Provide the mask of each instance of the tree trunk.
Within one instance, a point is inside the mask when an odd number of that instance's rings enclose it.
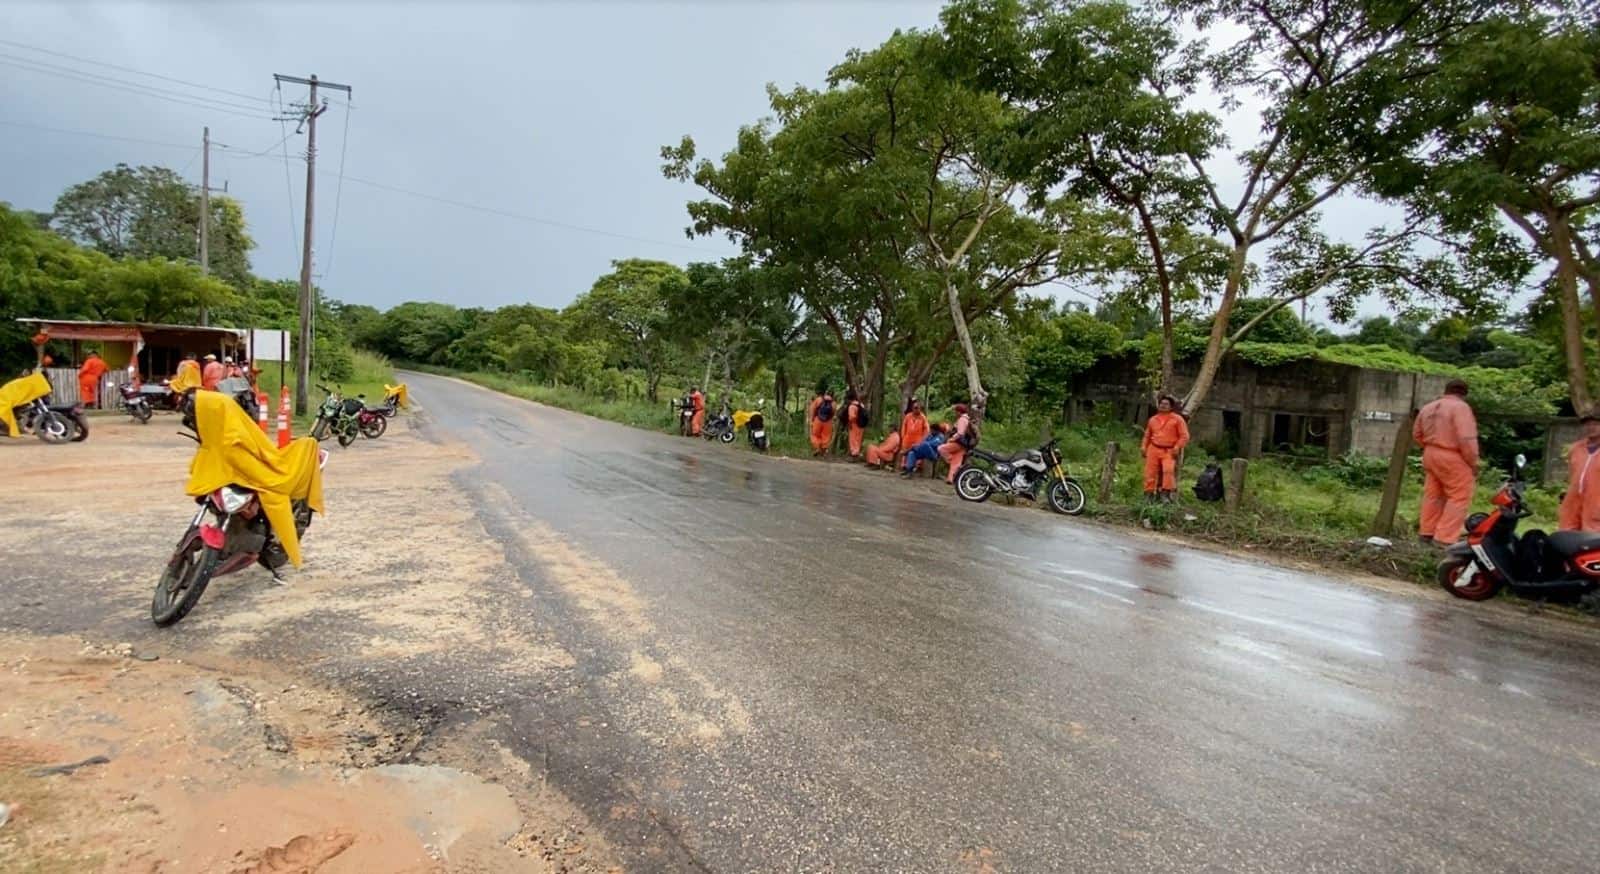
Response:
[[[731,350],[724,350],[722,357],[723,361],[723,392],[722,396],[723,400],[731,409],[733,405],[732,396],[732,392],[733,382],[731,370]]]
[[[1584,346],[1584,318],[1578,290],[1578,268],[1568,217],[1551,210],[1545,214],[1549,239],[1549,252],[1557,261],[1557,288],[1563,323],[1563,344],[1568,373],[1569,393],[1575,411],[1580,415],[1592,408],[1592,400],[1589,392],[1587,358]]]
[[[1192,417],[1206,399],[1220,366],[1221,360],[1227,349],[1226,345],[1228,321],[1240,290],[1247,262],[1248,242],[1240,242],[1235,244],[1222,298],[1215,314],[1206,350],[1196,379],[1183,403],[1183,413],[1186,418]]]
[[[970,400],[971,415],[974,421],[982,422],[987,400],[987,393],[982,385],[975,350],[957,288],[947,273],[945,282],[947,301],[949,305],[958,341],[962,351],[964,360],[964,367]]]

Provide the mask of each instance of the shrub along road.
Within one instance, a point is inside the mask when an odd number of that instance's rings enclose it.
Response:
[[[1595,725],[1600,647],[1585,628],[1453,601],[1425,589],[1366,587],[1196,551],[1041,513],[967,504],[860,469],[757,457],[746,449],[671,438],[509,398],[458,381],[408,374],[435,437],[472,445],[483,462],[456,475],[527,586],[527,632],[555,640],[574,660],[557,685],[530,683],[501,705],[518,755],[544,764],[550,782],[606,826],[612,844],[642,867],[698,865],[710,870],[1060,870],[1586,870],[1600,847],[1586,813],[1600,803],[1600,731]]]

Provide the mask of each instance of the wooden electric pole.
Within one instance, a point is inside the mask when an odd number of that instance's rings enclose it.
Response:
[[[298,121],[307,128],[308,135],[306,156],[307,168],[303,247],[300,279],[298,332],[295,350],[295,364],[296,380],[294,408],[296,415],[305,415],[308,407],[308,388],[310,381],[311,347],[313,343],[312,320],[315,307],[311,282],[313,236],[316,120],[328,108],[324,98],[319,105],[318,88],[343,91],[349,96],[352,92],[350,86],[322,81],[314,74],[308,79],[276,74],[274,78],[279,83],[287,82],[309,86],[309,101],[299,109]]]

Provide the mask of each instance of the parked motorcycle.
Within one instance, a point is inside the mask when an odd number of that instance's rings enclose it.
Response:
[[[339,417],[343,401],[339,394],[333,390],[319,384],[317,388],[325,393],[325,398],[319,407],[317,416],[312,428],[311,435],[319,441],[325,440],[331,432],[334,424]]]
[[[119,388],[124,410],[136,421],[142,424],[147,424],[153,416],[154,409],[144,387],[130,384],[122,384]]]
[[[693,427],[692,420],[695,413],[693,399],[686,394],[683,398],[675,398],[670,401],[670,406],[677,416],[679,431],[680,436],[688,437],[693,435]]]
[[[715,416],[711,417],[706,423],[702,430],[702,436],[708,440],[716,440],[726,444],[732,444],[736,438],[733,420],[725,404]]]
[[[761,452],[767,451],[769,445],[764,420],[764,401],[758,401],[754,410],[735,410],[733,414],[733,426],[735,430],[742,428],[746,431],[748,441],[752,447]]]
[[[1493,511],[1474,513],[1467,519],[1467,538],[1447,548],[1445,557],[1438,565],[1437,578],[1442,587],[1456,597],[1473,601],[1492,599],[1503,587],[1520,597],[1541,600],[1600,602],[1600,533],[1561,530],[1551,534],[1533,528],[1517,538],[1516,531],[1519,520],[1532,514],[1525,502],[1526,485],[1522,477],[1527,458],[1519,454],[1515,459],[1514,470],[1491,500]]]
[[[386,430],[388,417],[394,414],[394,409],[386,405],[376,406],[366,404],[364,395],[358,395],[356,399],[361,405],[360,410],[355,414],[358,431],[363,438],[376,439],[384,434]]]
[[[255,491],[236,485],[227,485],[195,498],[197,510],[166,566],[154,592],[151,609],[152,621],[159,626],[169,626],[181,620],[191,611],[212,579],[229,574],[258,563],[279,579],[278,570],[289,561],[289,555],[271,525]],[[303,538],[313,512],[305,500],[291,501],[296,538]],[[329,453],[318,449],[318,469],[325,466]],[[200,443],[197,428],[193,434],[181,432]],[[193,426],[193,414],[188,413],[186,425]]]
[[[1028,450],[1006,457],[973,448],[967,455],[967,460],[957,475],[955,483],[957,494],[964,500],[981,502],[998,493],[1035,500],[1042,485],[1049,505],[1054,511],[1068,515],[1079,515],[1086,507],[1085,491],[1076,480],[1066,474],[1056,440],[1052,439],[1037,450]],[[976,465],[975,461],[986,462],[992,470]]]
[[[316,387],[326,395],[312,429],[312,436],[321,441],[333,436],[341,447],[348,447],[362,435],[361,414],[366,408],[364,401],[358,398],[344,398],[341,391],[320,385]],[[376,416],[377,420],[382,421],[384,417]]]
[[[12,410],[22,433],[37,436],[41,441],[52,444],[71,442],[80,442],[87,439],[88,428],[83,416],[81,405],[49,405],[45,397],[40,397]]]

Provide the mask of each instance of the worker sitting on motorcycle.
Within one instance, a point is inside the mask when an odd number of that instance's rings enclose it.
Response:
[[[901,476],[909,477],[923,461],[936,462],[939,457],[939,449],[945,442],[949,427],[943,423],[934,423],[928,436],[915,446],[906,454]]]

